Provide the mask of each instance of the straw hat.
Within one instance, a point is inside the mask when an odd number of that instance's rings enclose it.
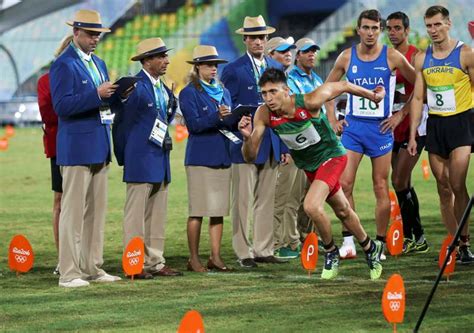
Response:
[[[193,53],[193,60],[191,61],[186,61],[187,63],[192,64],[198,64],[206,62],[221,63],[227,63],[228,61],[220,58],[215,47],[214,46],[204,45],[199,45],[194,48]]]
[[[247,16],[245,17],[243,27],[235,31],[237,34],[246,35],[264,35],[273,33],[276,29],[272,27],[266,25],[264,18],[260,15],[256,17],[251,17]]]
[[[274,37],[269,40],[266,45],[265,49],[266,53],[270,53],[274,51],[284,52],[290,49],[295,49],[296,47],[293,43],[294,41],[292,37],[290,37],[287,39],[285,39],[281,37]]]
[[[312,39],[308,38],[301,38],[296,42],[296,46],[298,51],[306,51],[312,48],[313,48],[316,50],[320,50],[320,48]]]
[[[130,59],[133,61],[138,61],[144,58],[169,51],[172,48],[167,48],[161,38],[149,38],[139,42],[136,49],[138,53]]]
[[[100,32],[110,32],[111,30],[102,26],[102,23],[100,15],[97,11],[91,10],[80,10],[75,13],[74,21],[67,21],[66,23],[71,26],[85,30]]]

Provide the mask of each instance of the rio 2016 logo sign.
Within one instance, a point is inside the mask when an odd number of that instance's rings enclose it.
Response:
[[[144,244],[143,240],[139,237],[135,237],[129,242],[123,254],[122,260],[122,264],[125,274],[129,276],[133,276],[141,273],[143,269],[144,263]]]
[[[19,273],[25,273],[29,271],[32,267],[34,262],[34,254],[31,245],[24,235],[17,235],[12,238],[9,249],[9,256],[8,260],[10,269]]]

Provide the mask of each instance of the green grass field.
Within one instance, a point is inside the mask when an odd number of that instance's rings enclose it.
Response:
[[[329,282],[319,279],[323,259],[320,255],[316,273],[309,278],[297,259],[285,265],[261,265],[258,269],[250,271],[238,269],[233,273],[187,273],[182,277],[95,285],[77,290],[59,289],[57,278],[52,272],[57,262],[57,255],[53,243],[51,223],[52,193],[50,189],[49,162],[43,155],[41,128],[18,129],[10,142],[9,150],[0,154],[0,330],[27,332],[63,330],[88,331],[136,331],[175,332],[183,315],[190,309],[196,309],[202,314],[207,332],[389,332],[393,329],[384,319],[381,309],[381,295],[387,279],[394,273],[400,273],[405,280],[406,296],[406,310],[404,323],[397,326],[399,333],[412,331],[437,274],[437,254],[446,231],[440,220],[439,207],[434,178],[422,180],[421,168],[416,166],[413,177],[420,201],[422,219],[431,249],[429,253],[395,258],[389,257],[384,264],[383,279],[375,282],[369,280],[368,268],[360,251],[357,259],[342,262],[338,279]],[[474,266],[458,266],[449,282],[441,282],[421,328],[421,332],[474,332],[474,304],[472,292],[474,285]],[[183,159],[185,143],[176,144],[172,156],[173,180],[170,184],[166,248],[165,255],[169,265],[184,271],[188,254],[186,235],[187,199]],[[122,222],[125,187],[121,180],[123,170],[113,163],[109,175],[109,203],[105,236],[105,269],[109,272],[121,275],[122,235]],[[365,158],[358,174],[355,197],[358,212],[370,235],[374,235],[374,200],[370,178],[370,162]],[[32,271],[17,278],[8,268],[7,251],[12,235],[23,233],[30,241],[35,252],[35,263]],[[231,245],[231,227],[226,218],[223,242],[223,254],[225,262],[237,267]],[[204,263],[209,253],[207,230],[204,226],[202,235],[201,256]],[[468,180],[470,193],[474,193],[474,165],[471,165]],[[339,223],[335,219],[333,224],[337,243],[341,240]]]

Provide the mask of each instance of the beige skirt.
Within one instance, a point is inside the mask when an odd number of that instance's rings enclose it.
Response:
[[[189,216],[196,217],[220,217],[229,215],[230,196],[231,176],[231,168],[213,168],[202,166],[185,166],[187,178],[188,198]]]

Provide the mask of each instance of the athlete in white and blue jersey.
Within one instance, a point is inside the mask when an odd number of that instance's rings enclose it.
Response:
[[[391,151],[393,146],[393,136],[392,132],[388,132],[382,133],[380,129],[380,123],[391,115],[395,88],[396,78],[392,73],[388,64],[387,53],[387,46],[383,45],[378,57],[370,61],[364,61],[359,58],[357,54],[357,46],[351,47],[351,58],[346,77],[347,81],[368,89],[372,89],[379,85],[384,87],[387,93],[383,101],[377,105],[376,104],[358,96],[348,95],[348,102],[346,112],[346,120],[350,125],[343,131],[342,142],[345,148],[368,156],[374,158],[384,155]]]
[[[415,78],[414,69],[400,52],[382,45],[378,41],[381,30],[381,16],[377,10],[366,10],[361,13],[358,19],[357,32],[360,37],[360,43],[343,51],[336,61],[334,67],[327,78],[326,82],[339,81],[345,74],[348,81],[368,89],[372,89],[378,85],[382,85],[386,90],[387,94],[384,100],[378,105],[365,99],[349,95],[347,115],[345,121],[337,122],[333,112],[328,112],[328,117],[336,131],[340,131],[345,123],[341,140],[348,153],[348,162],[345,170],[341,178],[341,185],[353,208],[354,202],[352,194],[357,170],[363,155],[368,155],[372,162],[372,177],[376,203],[375,216],[377,239],[385,242],[385,236],[390,216],[390,203],[388,191],[388,178],[390,170],[391,152],[393,145],[393,130],[398,124],[399,117],[391,118],[391,109],[393,102],[395,83],[395,76],[391,73],[398,69],[408,82],[413,83]],[[340,250],[341,258],[350,258],[355,256],[355,248],[352,237],[349,232],[343,230],[344,242]]]

